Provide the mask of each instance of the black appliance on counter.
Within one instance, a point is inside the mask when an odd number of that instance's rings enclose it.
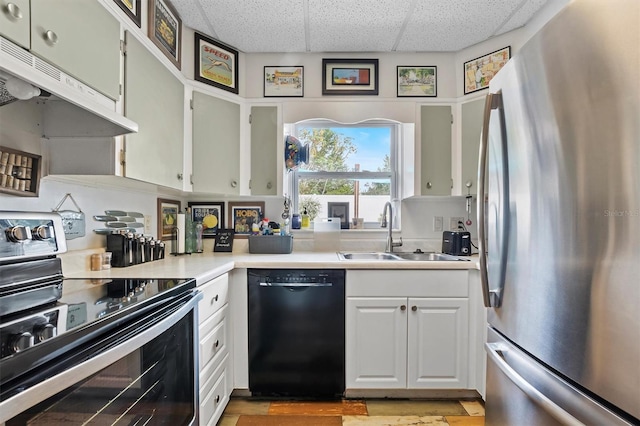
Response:
[[[248,269],[248,312],[249,334],[248,338],[249,360],[249,389],[253,396],[312,397],[341,397],[345,390],[345,270]]]
[[[442,250],[443,253],[456,256],[471,256],[471,237],[469,231],[443,231]]]
[[[197,326],[196,306],[200,297],[194,279],[64,279],[58,255],[67,251],[61,217],[55,213],[0,212],[0,424],[12,425],[31,424],[148,424],[189,425],[198,423]]]

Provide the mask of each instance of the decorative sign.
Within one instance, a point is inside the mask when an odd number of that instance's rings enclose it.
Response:
[[[224,226],[224,202],[189,202],[188,204],[191,208],[193,224],[201,223],[204,227],[202,232],[203,238],[213,238],[216,234],[219,228]]]
[[[487,88],[492,77],[504,66],[511,56],[510,46],[504,48],[464,63],[464,95]]]
[[[219,229],[215,237],[214,248],[214,252],[232,252],[232,249],[234,237],[234,229]]]

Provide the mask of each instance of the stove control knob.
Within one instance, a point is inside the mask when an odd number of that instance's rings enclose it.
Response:
[[[35,337],[38,343],[46,340],[56,336],[57,334],[57,328],[52,324],[48,323],[41,326],[36,327],[35,332]]]
[[[35,228],[31,231],[33,239],[36,240],[45,240],[50,238],[53,236],[53,232],[52,227],[45,225],[40,225]]]
[[[34,345],[34,339],[33,335],[29,332],[25,332],[16,335],[11,339],[11,343],[10,347],[13,353],[17,353],[30,347]]]
[[[30,229],[24,226],[19,225],[4,229],[8,240],[14,242],[20,242],[31,238],[31,233]]]

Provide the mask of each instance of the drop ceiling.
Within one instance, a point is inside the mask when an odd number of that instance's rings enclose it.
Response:
[[[454,52],[525,25],[548,0],[287,0],[170,0],[185,25],[246,53],[269,52],[438,52]]]

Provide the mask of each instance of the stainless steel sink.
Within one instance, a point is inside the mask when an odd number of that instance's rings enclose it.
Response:
[[[397,256],[393,254],[381,252],[363,253],[345,253],[339,252],[338,255],[341,260],[397,260],[403,260]]]
[[[424,253],[408,252],[406,253],[394,253],[394,255],[400,257],[401,259],[415,261],[468,261],[468,259],[462,259],[451,255],[439,253],[430,252]]]
[[[398,252],[394,253],[378,252],[356,253],[352,253],[338,252],[338,256],[340,260],[388,261],[468,261],[468,259],[461,259],[455,256],[445,254],[430,252],[425,253],[421,252]]]

